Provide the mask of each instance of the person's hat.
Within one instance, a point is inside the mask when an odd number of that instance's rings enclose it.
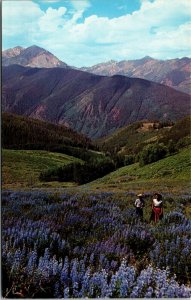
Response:
[[[136,196],[140,197],[143,197],[143,194],[141,193]]]

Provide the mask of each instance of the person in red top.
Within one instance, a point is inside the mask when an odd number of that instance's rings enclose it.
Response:
[[[163,215],[163,206],[162,195],[158,193],[155,193],[153,197],[152,204],[152,210],[151,217],[151,221],[154,221],[156,223],[160,220],[162,219]]]

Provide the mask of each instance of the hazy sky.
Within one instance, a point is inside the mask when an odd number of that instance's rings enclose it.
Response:
[[[141,58],[148,55],[155,58],[162,59],[166,59],[178,57],[190,56],[191,52],[191,0],[63,0],[25,1],[21,0],[17,1],[2,0],[2,34],[3,50],[17,46],[27,47],[33,45],[37,45],[50,51],[60,59],[70,65],[78,67],[84,66],[88,66],[113,59],[116,60],[125,60]]]

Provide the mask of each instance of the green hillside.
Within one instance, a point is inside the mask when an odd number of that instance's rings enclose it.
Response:
[[[60,166],[70,163],[74,161],[81,161],[78,159],[64,154],[48,152],[49,151],[31,150],[16,150],[2,149],[2,187],[5,188],[31,187],[38,187],[45,186],[45,184],[41,183],[38,178],[41,171]],[[57,186],[63,186],[63,184],[56,182],[58,183],[49,183],[51,184],[46,183],[46,186],[50,186],[55,184]]]
[[[156,162],[140,167],[138,163],[133,164],[129,166],[123,167],[111,173],[106,176],[95,181],[89,185],[97,189],[103,189],[126,190],[154,190],[154,189],[168,192],[189,191],[191,186],[191,146],[183,149],[177,154],[168,157]]]
[[[155,142],[161,137],[166,134],[166,133],[169,129],[169,127],[157,129],[153,128],[153,125],[158,123],[151,122],[145,121],[140,121],[120,129],[111,135],[97,141],[98,145],[99,145],[104,149],[102,150],[109,151],[119,152],[122,154],[136,154],[142,149],[144,145],[148,143]]]
[[[135,154],[139,153],[142,148],[147,144],[153,143],[158,141],[167,144],[171,140],[175,143],[179,142],[184,138],[189,136],[191,131],[191,116],[187,116],[173,124],[172,122],[144,121],[137,122],[125,127],[118,130],[111,135],[96,141],[97,143],[104,151],[117,152],[125,155],[128,154]]]

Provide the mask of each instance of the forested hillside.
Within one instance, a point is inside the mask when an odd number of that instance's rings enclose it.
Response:
[[[53,147],[61,145],[87,148],[91,148],[92,146],[91,140],[86,137],[63,125],[57,125],[38,120],[33,119],[8,113],[2,113],[2,148],[23,149],[45,149],[47,150]]]

